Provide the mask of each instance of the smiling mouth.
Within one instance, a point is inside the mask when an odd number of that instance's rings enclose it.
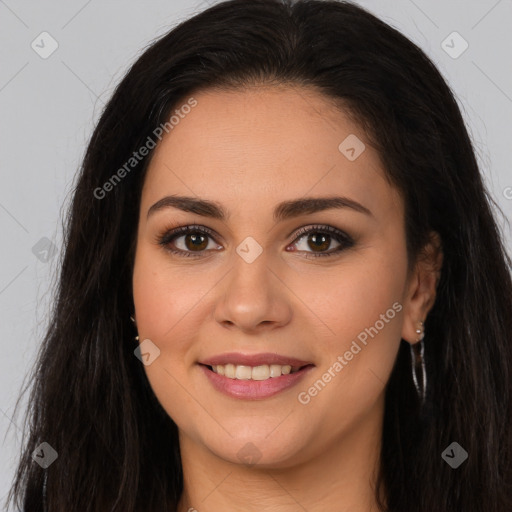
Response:
[[[301,366],[297,366],[273,364],[268,364],[253,366],[229,364],[222,365],[202,365],[209,369],[212,372],[230,379],[237,380],[249,380],[262,381],[280,377],[284,375],[293,374],[315,365],[309,364]]]

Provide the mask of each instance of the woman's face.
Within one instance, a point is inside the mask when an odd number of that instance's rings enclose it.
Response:
[[[362,130],[333,108],[328,99],[311,90],[282,87],[261,87],[235,92],[208,91],[195,94],[196,106],[179,110],[181,115],[155,149],[142,192],[133,284],[137,328],[148,363],[144,368],[155,395],[180,429],[180,441],[233,463],[252,461],[282,467],[315,457],[359,428],[379,432],[385,386],[395,360],[401,337],[414,343],[416,322],[426,318],[412,278],[408,281],[403,202],[397,191],[388,184],[377,152],[368,145]],[[195,225],[191,232],[164,238],[171,228]],[[161,201],[168,196],[190,198],[181,202]],[[325,199],[339,198],[337,203],[325,204]]]

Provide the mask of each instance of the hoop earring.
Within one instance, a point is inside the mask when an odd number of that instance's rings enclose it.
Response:
[[[416,330],[418,337],[415,344],[411,344],[410,348],[412,368],[412,378],[422,405],[424,404],[426,396],[427,384],[427,378],[424,355],[424,322],[420,320],[419,326]]]
[[[136,323],[134,318],[131,314],[130,316],[130,320],[135,324]],[[133,338],[138,342],[139,341],[139,337],[138,335]]]

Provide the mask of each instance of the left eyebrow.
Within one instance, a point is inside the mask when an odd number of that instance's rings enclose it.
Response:
[[[338,196],[331,196],[327,197],[310,197],[288,200],[280,203],[274,208],[273,216],[275,221],[279,222],[302,215],[307,215],[330,209],[335,209],[348,208],[369,216],[373,216],[372,212],[366,207],[354,200],[346,197]],[[147,217],[162,209],[171,207],[203,216],[225,221],[229,218],[229,214],[218,202],[187,196],[174,195],[164,197],[155,203],[148,209]]]

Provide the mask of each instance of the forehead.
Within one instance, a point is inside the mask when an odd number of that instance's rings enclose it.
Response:
[[[246,208],[262,204],[275,196],[281,200],[287,196],[294,197],[340,193],[362,202],[381,203],[384,208],[389,201],[397,202],[396,192],[385,179],[379,155],[368,143],[360,127],[334,106],[331,100],[318,92],[307,88],[257,86],[239,90],[205,90],[191,95],[197,103],[193,108],[179,111],[189,98],[176,105],[173,112],[181,112],[172,128],[157,146],[148,169],[143,190],[143,202],[155,201],[167,193],[184,193],[234,204],[244,204]]]

